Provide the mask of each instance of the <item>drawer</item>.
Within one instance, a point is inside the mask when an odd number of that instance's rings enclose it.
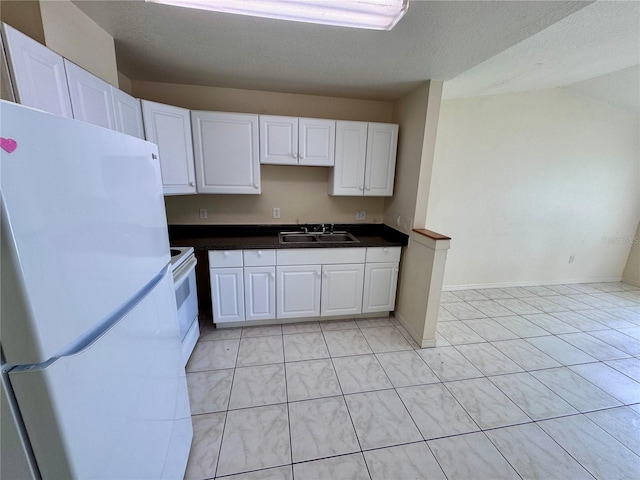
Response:
[[[276,264],[275,262],[276,258],[275,250],[267,249],[263,249],[259,250],[243,250],[244,267],[255,266],[272,266]]]
[[[372,263],[399,262],[401,253],[401,247],[368,247],[366,254],[366,263]]]
[[[281,249],[277,250],[277,265],[313,265],[336,264],[347,264],[364,263],[365,259],[365,248],[306,248],[302,249]]]
[[[209,268],[228,267],[243,267],[243,259],[242,250],[212,250],[208,252],[209,264]]]

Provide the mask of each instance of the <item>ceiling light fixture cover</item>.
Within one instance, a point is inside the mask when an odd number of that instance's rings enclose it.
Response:
[[[144,0],[149,2],[228,13],[310,23],[378,30],[391,30],[404,15],[408,8],[409,0]]]

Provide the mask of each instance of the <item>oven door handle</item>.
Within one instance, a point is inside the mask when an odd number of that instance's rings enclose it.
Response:
[[[191,256],[191,258],[187,259],[183,264],[179,266],[173,274],[174,280],[174,285],[177,287],[184,281],[195,267],[197,263],[195,256]]]

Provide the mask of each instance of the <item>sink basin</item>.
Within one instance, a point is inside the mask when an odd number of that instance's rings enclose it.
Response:
[[[283,232],[279,232],[279,239],[280,243],[318,243],[316,242],[325,243],[334,243],[338,244],[345,243],[358,243],[359,241],[352,234],[342,231],[340,232],[323,233]]]
[[[281,243],[307,243],[316,242],[317,240],[315,235],[301,233],[303,234],[294,233],[292,234],[280,233],[279,237]]]
[[[329,233],[321,234],[317,235],[318,241],[323,242],[346,243],[357,243],[358,240],[350,234],[346,232],[336,232],[334,233]]]

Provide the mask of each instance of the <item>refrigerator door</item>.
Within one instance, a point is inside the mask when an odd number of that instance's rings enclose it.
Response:
[[[192,432],[185,373],[181,361],[181,352],[171,276],[167,272],[158,284],[110,329],[78,353],[58,359],[43,367],[22,367],[12,370],[9,375],[42,478],[115,479],[153,479],[181,477],[185,469]]]
[[[90,332],[153,279],[170,261],[168,238],[160,172],[156,146],[145,141],[113,131],[38,111],[7,102],[0,101],[2,228],[2,339],[7,363],[12,365],[41,363],[73,347],[72,342]]]

